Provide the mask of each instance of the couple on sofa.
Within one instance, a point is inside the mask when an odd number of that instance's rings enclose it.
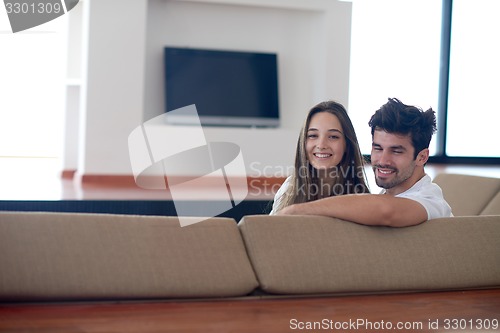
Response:
[[[375,112],[369,122],[372,135],[371,163],[377,185],[384,190],[379,194],[370,194],[364,171],[363,160],[353,126],[343,105],[333,101],[322,102],[312,108],[309,112],[300,134],[297,145],[294,173],[288,177],[276,193],[271,214],[284,215],[318,215],[334,217],[366,225],[382,225],[400,227],[415,225],[434,218],[452,216],[451,208],[444,199],[441,190],[424,171],[424,167],[429,157],[429,145],[433,134],[436,130],[435,112],[431,109],[425,111],[415,106],[406,105],[394,98],[389,98],[388,102]]]

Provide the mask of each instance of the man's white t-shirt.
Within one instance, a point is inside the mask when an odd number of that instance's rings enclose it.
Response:
[[[396,197],[411,199],[418,202],[427,210],[428,220],[443,217],[451,217],[453,216],[451,208],[444,198],[440,187],[436,184],[432,182],[430,176],[425,175],[409,189],[395,196]],[[382,190],[381,194],[385,194],[386,190]]]

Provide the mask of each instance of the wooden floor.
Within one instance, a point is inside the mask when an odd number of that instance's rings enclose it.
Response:
[[[229,300],[178,302],[125,303],[33,305],[0,305],[0,332],[101,333],[163,333],[167,332],[184,333],[222,333],[227,332],[250,333],[270,332],[274,333],[287,332],[460,332],[500,332],[499,324],[500,316],[500,290],[443,292],[384,295],[271,299]]]
[[[142,189],[134,185],[128,186],[112,186],[108,184],[95,183],[91,184],[83,184],[76,179],[62,179],[61,170],[58,159],[42,158],[0,158],[0,200],[116,200],[170,200],[172,195],[167,191]],[[427,165],[426,172],[433,178],[439,173],[445,172],[477,175],[500,178],[500,165],[496,166],[434,165]],[[249,185],[249,192],[247,200],[271,200],[279,187],[279,184],[271,184],[265,188],[260,185],[255,186]],[[200,187],[183,193],[183,199],[201,200],[208,199],[217,199],[219,194],[209,187]],[[375,184],[372,170],[368,166],[366,172],[372,193],[378,193],[379,189]]]

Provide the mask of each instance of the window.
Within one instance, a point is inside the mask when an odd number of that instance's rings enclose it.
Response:
[[[0,143],[0,156],[19,157],[59,157],[61,149],[64,102],[64,79],[66,71],[66,20],[64,16],[23,32],[12,34],[6,11],[0,10],[0,44],[2,48],[0,55]]]
[[[391,97],[397,97],[405,103],[419,106],[424,110],[432,107],[438,114],[439,133],[433,137],[431,144],[431,160],[442,162],[489,163],[500,164],[500,149],[495,121],[490,121],[491,114],[499,112],[495,98],[498,88],[500,49],[496,46],[500,24],[496,17],[500,11],[500,2],[493,0],[436,1],[432,0],[353,0],[350,94],[349,99],[349,112],[357,133],[363,154],[370,154],[371,135],[367,124],[372,114]],[[450,23],[442,17],[451,17],[451,37],[448,32]],[[481,157],[494,157],[489,159],[481,159]]]
[[[399,98],[403,103],[417,105],[424,109],[432,108],[436,111],[438,104],[440,46],[441,2],[433,0],[402,1],[398,0],[353,0],[350,80],[349,113],[354,125],[363,154],[371,154],[371,135],[368,122],[372,114],[391,97]],[[430,149],[433,154],[435,143],[434,138]]]
[[[451,33],[449,89],[448,96],[446,153],[450,156],[500,157],[500,143],[498,131],[498,122],[492,120],[497,119],[500,109],[498,101],[500,69],[500,49],[498,45],[500,26],[498,15],[500,11],[500,2],[496,0],[462,0],[453,2]]]

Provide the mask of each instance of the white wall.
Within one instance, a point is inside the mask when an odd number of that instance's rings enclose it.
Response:
[[[196,0],[190,1],[168,0],[85,0],[84,22],[79,139],[78,172],[84,174],[114,175],[131,173],[127,144],[128,134],[142,122],[164,113],[163,66],[163,47],[167,45],[272,52],[278,53],[280,106],[282,128],[276,129],[204,128],[208,141],[231,141],[240,145],[249,173],[257,176],[274,169],[278,173],[292,165],[298,132],[306,113],[311,106],[324,99],[335,99],[347,105],[348,97],[351,3],[331,0]],[[168,131],[178,131],[179,140],[189,140],[191,127],[170,127]]]
[[[143,108],[144,73],[145,25],[147,6],[147,0],[85,0],[84,5],[84,26],[82,66],[81,100],[79,138],[79,155],[78,174],[130,174],[130,163],[128,155],[127,139],[129,134],[142,120]]]
[[[68,14],[67,53],[66,76],[66,93],[64,125],[63,129],[64,133],[64,140],[62,168],[64,170],[72,171],[77,169],[79,156],[78,152],[79,142],[79,120],[80,100],[81,80],[82,74],[81,70],[82,42],[83,10],[84,5],[81,3],[71,10]]]

